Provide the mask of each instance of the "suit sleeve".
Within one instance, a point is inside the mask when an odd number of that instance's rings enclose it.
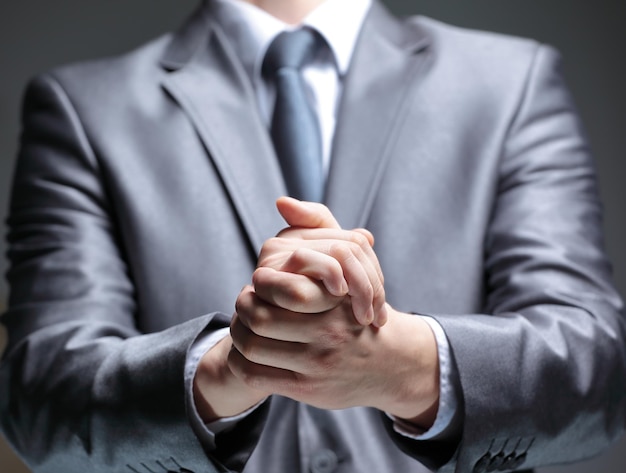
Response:
[[[520,101],[502,150],[496,199],[485,243],[486,304],[484,314],[458,315],[431,314],[445,330],[459,374],[458,383],[464,403],[458,443],[432,442],[418,443],[395,437],[402,448],[436,470],[461,472],[504,471],[579,460],[597,454],[620,436],[625,426],[626,369],[625,328],[622,303],[611,282],[611,270],[603,251],[601,209],[590,151],[570,97],[560,75],[558,54],[548,47],[538,47]]]
[[[1,322],[9,332],[9,343],[0,368],[0,411],[3,433],[33,471],[41,473],[171,471],[224,471],[218,462],[211,462],[191,429],[185,405],[184,371],[187,351],[200,332],[229,326],[228,318],[219,314],[207,315],[157,333],[141,334],[134,321],[138,311],[132,278],[126,263],[100,167],[68,97],[52,76],[35,79],[28,89],[24,104],[22,142],[14,179],[8,226],[11,295],[8,309]]]

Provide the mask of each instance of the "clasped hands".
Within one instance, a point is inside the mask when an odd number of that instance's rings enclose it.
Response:
[[[278,210],[289,226],[263,245],[251,285],[243,288],[237,300],[229,337],[222,340],[202,358],[194,382],[194,399],[201,417],[206,421],[238,415],[273,393],[324,409],[338,409],[357,406],[374,407],[411,422],[424,429],[432,425],[437,411],[439,392],[439,368],[435,338],[427,323],[419,317],[394,310],[385,300],[384,278],[373,247],[374,237],[366,230],[342,230],[330,211],[323,205],[282,198],[277,201]]]

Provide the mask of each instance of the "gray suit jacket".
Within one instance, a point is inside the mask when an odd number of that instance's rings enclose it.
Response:
[[[365,23],[345,85],[325,201],[344,227],[367,226],[374,234],[390,303],[399,310],[432,315],[446,331],[458,370],[462,410],[456,431],[438,441],[416,442],[396,435],[382,414],[368,407],[326,412],[278,397],[229,432],[218,436],[216,450],[206,452],[189,425],[183,379],[186,352],[200,331],[227,326],[238,291],[249,281],[261,243],[284,226],[273,205],[286,189],[267,133],[257,113],[251,87],[206,4],[180,30],[121,57],[62,68],[33,80],[25,97],[22,145],[16,170],[9,221],[11,305],[2,319],[11,336],[0,370],[0,409],[3,432],[37,473],[211,471],[226,467],[253,472],[411,472],[419,461],[443,471],[482,471],[488,466],[511,469],[579,459],[597,453],[621,433],[625,423],[625,333],[620,300],[610,281],[610,269],[602,249],[600,206],[588,146],[559,73],[556,52],[533,42],[462,30],[424,18],[396,19],[375,3]]]

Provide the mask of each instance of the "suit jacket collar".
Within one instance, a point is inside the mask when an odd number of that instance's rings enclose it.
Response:
[[[185,66],[193,57],[201,46],[205,44],[211,33],[210,20],[210,2],[205,0],[173,34],[171,39],[161,59],[161,64],[167,71],[175,71]]]
[[[160,62],[168,72],[163,81],[163,87],[178,103],[193,122],[212,162],[222,179],[254,248],[257,252],[265,240],[275,234],[285,224],[275,210],[274,200],[287,192],[269,136],[258,113],[255,96],[246,74],[220,28],[211,18],[212,1],[206,0],[173,36]],[[330,172],[326,192],[326,202],[345,228],[364,226],[387,161],[390,157],[394,134],[401,119],[409,83],[414,81],[421,51],[428,45],[428,35],[416,24],[402,22],[392,16],[378,3],[374,2],[364,24],[346,80],[334,142]]]

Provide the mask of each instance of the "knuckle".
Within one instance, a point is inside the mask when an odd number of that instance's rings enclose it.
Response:
[[[355,244],[360,248],[369,248],[369,242],[365,236],[361,233],[352,231],[350,234],[350,241]]]
[[[304,309],[312,303],[312,296],[305,286],[301,285],[296,285],[289,288],[287,295],[289,300],[297,307]]]
[[[245,300],[244,302],[245,295],[242,293],[240,293],[237,298],[235,302],[235,312],[238,313],[242,312],[243,309],[245,305]]]
[[[228,356],[228,366],[231,371],[242,381],[246,382],[246,378],[250,378],[251,374],[248,368],[248,363],[243,356],[239,351],[240,350],[232,349]]]
[[[251,304],[251,292],[245,288],[244,288],[237,298],[235,302],[235,310],[237,314],[241,315],[245,315],[249,311]]]
[[[253,361],[255,357],[256,353],[256,349],[247,330],[241,327],[236,327],[233,329],[231,329],[231,334],[234,345],[239,355],[244,359],[249,361]]]
[[[251,313],[248,318],[248,328],[253,332],[258,335],[263,335],[268,324],[269,320],[269,316],[268,311],[260,308]]]
[[[331,350],[325,350],[320,352],[317,356],[313,358],[312,368],[314,372],[324,375],[328,375],[336,365],[335,353]]]
[[[244,338],[239,340],[238,346],[238,350],[245,359],[252,362],[255,358],[256,351],[253,345],[246,339]]]
[[[352,257],[360,260],[362,258],[364,259],[367,254],[367,250],[366,250],[360,245],[354,242],[349,242],[348,247]]]
[[[336,241],[329,244],[329,251],[330,255],[335,257],[340,262],[353,257],[352,249],[348,246],[351,244],[344,242]]]
[[[345,331],[338,327],[336,323],[329,323],[324,326],[320,331],[318,338],[320,345],[328,347],[333,347],[338,346],[344,344],[347,340],[347,335]]]
[[[252,286],[256,291],[257,286],[263,282],[263,275],[268,266],[263,265],[259,265],[254,271],[252,275]]]
[[[288,258],[289,263],[299,265],[306,261],[306,257],[307,251],[303,248],[296,248],[290,255]]]
[[[275,302],[282,307],[289,307],[292,311],[296,307],[303,308],[310,304],[314,301],[314,295],[312,286],[316,283],[310,281],[302,280],[297,283],[286,284],[276,293]]]

